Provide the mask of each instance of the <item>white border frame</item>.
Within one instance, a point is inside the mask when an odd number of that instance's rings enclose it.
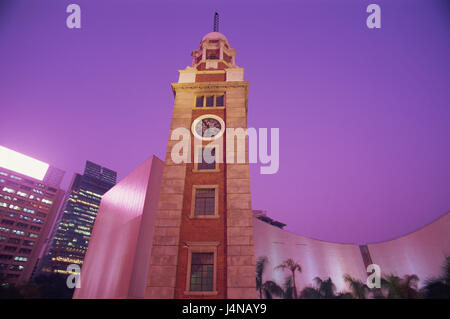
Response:
[[[205,141],[212,141],[221,138],[223,134],[225,131],[225,124],[224,120],[220,117],[216,115],[212,114],[206,114],[198,117],[194,120],[191,126],[191,130],[195,138]],[[206,118],[211,118],[215,119],[219,122],[221,126],[221,130],[220,131],[216,136],[212,137],[203,137],[197,134],[195,127],[199,121],[200,121]]]

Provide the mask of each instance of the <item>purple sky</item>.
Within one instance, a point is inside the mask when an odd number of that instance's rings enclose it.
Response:
[[[450,211],[450,6],[447,0],[371,0],[226,1],[62,0],[1,0],[0,5],[0,144],[47,162],[67,171],[63,187],[67,187],[73,172],[81,172],[86,158],[117,171],[121,179],[153,153],[162,159],[166,149],[173,101],[170,83],[178,80],[178,71],[191,63],[190,50],[197,48],[202,36],[211,31],[214,9],[221,13],[220,29],[237,51],[236,64],[245,68],[245,77],[250,83],[248,125],[252,127],[280,127],[280,171],[274,175],[259,175],[259,164],[251,167],[253,209],[267,209],[269,215],[288,224],[286,229],[310,237],[341,242],[365,243],[390,239],[414,230]],[[71,3],[80,4],[82,11],[82,30],[70,30],[65,25],[65,7]],[[369,3],[378,3],[382,10],[382,30],[370,30],[365,26],[366,8]]]

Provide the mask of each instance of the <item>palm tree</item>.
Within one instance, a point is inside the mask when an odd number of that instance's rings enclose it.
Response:
[[[387,290],[387,298],[398,299],[414,298],[418,298],[419,294],[417,289],[417,285],[419,281],[418,275],[406,275],[402,278],[392,274],[390,274],[383,277],[381,281],[382,287]]]
[[[307,286],[301,291],[300,296],[301,299],[320,299],[320,292],[315,288],[311,286]]]
[[[410,299],[414,299],[419,297],[418,286],[419,278],[417,275],[413,274],[414,275],[406,275],[404,276],[402,281],[403,293],[403,297],[406,298]]]
[[[262,290],[266,299],[273,299],[273,295],[274,296],[282,298],[285,296],[285,292],[283,290],[278,284],[273,281],[266,281],[262,286]]]
[[[441,276],[437,277],[432,277],[425,281],[425,284],[421,291],[425,298],[443,298],[450,299],[450,256],[447,256],[442,267],[442,272]]]
[[[398,299],[402,298],[402,289],[401,278],[392,274],[388,274],[390,275],[386,275],[381,278],[381,285],[386,291],[387,289],[387,298],[392,299]]]
[[[338,299],[354,299],[354,297],[352,293],[346,292],[339,292],[336,297]]]
[[[291,272],[292,278],[292,286],[294,300],[298,298],[297,293],[295,278],[295,273],[297,270],[300,274],[302,271],[302,269],[300,265],[290,258],[286,260],[281,264],[275,267],[275,269],[288,270]]]
[[[315,283],[319,292],[321,298],[327,299],[331,299],[336,297],[335,293],[336,289],[336,288],[330,277],[326,280],[322,280],[321,278],[317,277],[313,279]]]
[[[264,298],[263,297],[263,275],[265,268],[266,265],[268,261],[268,259],[266,256],[263,256],[259,257],[256,263],[256,288],[259,292],[260,299]]]
[[[367,294],[369,291],[369,287],[361,281],[352,277],[348,274],[344,274],[344,280],[348,285],[351,291],[352,296],[357,299],[366,299]]]
[[[284,281],[283,284],[283,288],[284,293],[283,298],[286,299],[297,299],[296,289],[294,288],[294,284],[292,276],[287,276]]]
[[[325,279],[327,280],[322,280],[319,276],[314,279],[314,286],[308,286],[303,289],[300,294],[300,298],[305,299],[331,299],[337,297],[335,293],[336,288],[331,278]],[[352,297],[348,294],[340,294],[340,297],[345,298]]]
[[[294,292],[292,276],[287,276],[284,281],[282,286],[278,285],[276,282],[272,281],[266,281],[263,285],[263,289],[266,299],[273,299],[273,295],[274,296],[285,299],[294,299]]]

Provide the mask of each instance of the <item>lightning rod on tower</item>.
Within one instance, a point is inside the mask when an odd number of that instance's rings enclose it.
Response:
[[[213,31],[215,32],[219,32],[219,16],[218,12],[215,12],[214,17],[214,24]]]

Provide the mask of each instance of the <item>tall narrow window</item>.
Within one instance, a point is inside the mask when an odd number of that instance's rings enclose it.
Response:
[[[206,99],[206,106],[209,107],[213,107],[214,105],[214,96],[207,96]]]
[[[217,95],[216,98],[216,107],[223,107],[224,105],[224,95]]]
[[[195,208],[194,215],[196,216],[215,215],[215,189],[213,188],[199,188],[194,191],[196,191],[195,196]]]
[[[216,167],[215,148],[214,148],[207,150],[202,148],[200,153],[199,151],[199,161],[197,167],[198,170],[214,170]]]
[[[196,107],[203,107],[204,103],[204,96],[198,96],[196,99]]]
[[[214,253],[200,253],[192,252],[191,262],[190,285],[190,291],[213,291],[214,262]]]

